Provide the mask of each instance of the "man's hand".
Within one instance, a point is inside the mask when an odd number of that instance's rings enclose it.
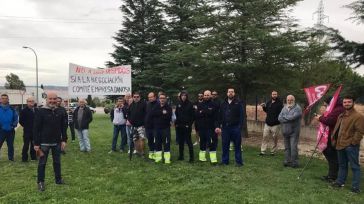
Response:
[[[221,129],[220,128],[216,128],[215,131],[216,134],[220,134],[221,133]]]
[[[66,146],[66,142],[61,142],[61,150],[64,151]]]
[[[37,152],[40,148],[40,146],[34,146],[34,150]]]

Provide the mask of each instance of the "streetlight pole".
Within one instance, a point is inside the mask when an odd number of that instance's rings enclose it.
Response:
[[[29,49],[35,54],[36,60],[36,103],[38,104],[39,97],[38,90],[38,58],[36,53],[34,49],[30,47],[24,46],[22,47],[25,49]]]

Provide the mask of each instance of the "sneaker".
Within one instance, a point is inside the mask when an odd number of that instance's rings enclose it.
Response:
[[[65,183],[63,179],[59,179],[61,180],[57,180],[55,183],[58,185],[64,185]]]
[[[333,187],[339,189],[345,186],[343,185],[345,184],[340,184],[340,183],[335,182],[330,185]]]
[[[112,150],[107,153],[109,154],[111,154],[116,151]]]
[[[133,154],[137,154],[137,151],[135,150],[134,149]]]
[[[270,156],[275,156],[275,154],[276,153],[272,152],[271,151]]]
[[[195,146],[199,144],[199,143],[197,141],[192,145]]]
[[[42,191],[41,192],[45,191],[45,186],[44,182],[39,182],[38,185],[38,191]]]
[[[263,152],[260,152],[259,155],[260,156],[264,156],[267,155]]]
[[[240,164],[238,163],[234,165],[237,167],[242,167],[243,165],[244,164]]]
[[[351,191],[352,193],[359,194],[361,192],[359,188],[352,188]]]
[[[243,147],[241,145],[241,152],[243,152]]]
[[[284,167],[290,167],[291,165],[291,163],[285,162],[283,164]]]
[[[130,154],[130,150],[128,150],[128,154]]]
[[[121,149],[118,151],[121,153],[125,152]]]

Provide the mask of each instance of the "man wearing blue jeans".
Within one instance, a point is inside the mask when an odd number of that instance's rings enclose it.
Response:
[[[14,146],[15,130],[14,130],[18,123],[18,115],[16,111],[9,105],[9,99],[7,94],[3,94],[1,95],[0,116],[0,151],[3,144],[6,141],[8,148],[8,157],[9,161],[14,161]]]
[[[347,177],[348,171],[348,164],[349,162],[351,167],[353,176],[352,181],[352,187],[351,191],[354,193],[360,193],[360,177],[361,172],[359,162],[359,153],[360,143],[362,138],[364,134],[364,116],[358,112],[354,108],[354,98],[350,96],[346,96],[343,100],[343,105],[345,112],[339,115],[332,137],[334,141],[331,144],[336,145],[337,155],[338,153],[339,171],[338,176],[336,180],[332,185],[333,187],[340,188],[344,186]]]
[[[79,102],[79,107],[76,108],[73,114],[74,124],[75,124],[75,128],[77,131],[79,140],[80,150],[82,152],[90,152],[91,148],[88,128],[89,130],[89,125],[93,119],[91,109],[86,106],[86,102],[85,99],[80,99]]]
[[[110,114],[111,122],[113,123],[114,127],[113,131],[112,148],[110,152],[109,153],[115,152],[116,150],[116,146],[119,134],[120,131],[120,135],[121,137],[120,152],[121,152],[125,151],[125,147],[127,143],[126,126],[126,113],[127,111],[125,106],[124,105],[125,103],[124,98],[119,97],[117,100],[117,103],[115,108],[111,110]]]
[[[242,167],[243,163],[241,151],[241,127],[243,119],[243,108],[241,103],[235,96],[235,91],[232,87],[227,90],[227,97],[223,103],[220,106],[219,120],[221,124],[222,130],[220,128],[216,128],[214,132],[219,133],[222,131],[222,165],[229,165],[229,151],[230,141],[234,142],[235,152],[235,161],[237,167]]]

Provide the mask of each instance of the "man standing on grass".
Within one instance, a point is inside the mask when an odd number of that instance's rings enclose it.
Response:
[[[298,159],[298,146],[300,130],[301,122],[302,110],[299,105],[295,103],[295,97],[292,95],[287,95],[287,103],[285,107],[281,111],[278,118],[282,125],[282,131],[284,139],[285,153],[285,157],[283,165],[286,167],[299,168]]]
[[[145,121],[144,126],[145,124],[145,130],[148,142],[149,151],[149,155],[148,158],[152,160],[156,159],[155,158],[155,129],[153,123],[152,112],[153,110],[158,104],[157,100],[156,95],[154,92],[150,92],[148,95],[148,101],[146,105],[146,112]]]
[[[235,91],[232,87],[227,90],[227,97],[223,103],[221,104],[220,109],[219,117],[222,129],[218,128],[215,129],[216,134],[219,134],[222,130],[222,165],[229,165],[229,151],[230,141],[232,141],[234,145],[236,167],[241,167],[243,164],[241,149],[241,128],[243,120],[243,108],[241,103],[235,96]]]
[[[36,109],[34,106],[34,97],[30,97],[26,99],[27,105],[20,113],[19,120],[19,122],[23,128],[23,139],[22,158],[22,162],[27,162],[28,160],[28,152],[30,149],[30,156],[31,160],[36,160],[36,152],[35,154],[33,139],[34,141],[33,134],[33,128],[34,120]]]
[[[126,126],[126,118],[127,114],[126,112],[127,110],[125,106],[125,102],[124,98],[120,97],[118,98],[117,99],[117,103],[115,107],[110,112],[110,117],[111,121],[113,124],[113,134],[111,150],[109,153],[116,152],[116,148],[118,137],[120,132],[121,141],[119,150],[121,152],[125,151],[125,147],[127,143]]]
[[[18,120],[18,115],[14,108],[12,108],[9,104],[9,98],[7,94],[3,94],[1,95],[0,116],[0,152],[4,142],[6,141],[8,149],[8,157],[9,161],[14,161],[14,147],[15,131],[16,126],[17,128]]]
[[[207,90],[204,93],[203,102],[198,105],[197,108],[195,118],[196,116],[196,121],[199,125],[200,147],[199,160],[204,162],[208,160],[206,160],[206,149],[209,149],[210,160],[212,164],[217,164],[217,158],[216,153],[218,142],[217,134],[215,133],[215,129],[218,125],[217,116],[218,118],[218,108],[215,103],[211,101],[211,91]]]
[[[185,142],[187,143],[189,150],[189,162],[193,162],[194,161],[194,157],[193,146],[191,138],[192,125],[194,120],[194,113],[193,104],[189,101],[187,92],[183,91],[180,94],[179,99],[179,103],[178,103],[175,111],[176,117],[175,126],[176,130],[176,134],[177,132],[179,136],[179,155],[178,160],[184,160],[184,148]]]
[[[75,124],[75,128],[77,131],[79,140],[80,150],[82,152],[90,152],[91,148],[89,136],[89,125],[91,122],[93,118],[91,110],[86,106],[86,102],[84,98],[79,100],[79,105],[75,110],[73,114],[73,116]]]
[[[262,106],[263,110],[267,114],[264,127],[263,134],[263,138],[262,140],[260,156],[265,156],[266,154],[266,150],[270,139],[272,138],[273,140],[273,145],[271,149],[270,153],[273,157],[277,149],[278,143],[278,139],[280,127],[280,123],[278,119],[278,117],[283,107],[283,103],[282,102],[278,97],[278,92],[276,91],[272,91],[271,96],[271,100],[265,103],[259,104]]]
[[[192,145],[194,146],[198,145],[200,141],[199,132],[199,126],[198,121],[194,121],[196,122],[194,123],[196,135],[195,134],[196,139],[195,143]],[[197,106],[198,108],[199,104],[203,102],[203,93],[198,93],[198,100],[194,103],[193,107],[196,112],[197,110]]]
[[[160,93],[159,98],[159,104],[156,105],[152,112],[153,127],[154,127],[156,135],[155,144],[155,162],[158,163],[162,161],[162,151],[163,153],[164,161],[166,164],[170,164],[171,162],[170,160],[171,156],[170,152],[171,134],[170,128],[171,124],[172,113],[172,109],[167,103],[167,99],[166,94],[162,93]]]
[[[135,92],[133,95],[133,101],[131,104],[129,108],[128,115],[128,122],[131,126],[134,144],[135,144],[135,153],[136,153],[141,156],[144,156],[144,152],[145,132],[144,124],[146,113],[146,103],[142,101],[141,102],[141,97],[139,92]]]
[[[37,182],[39,191],[45,191],[45,185],[44,183],[45,179],[45,169],[49,152],[51,149],[52,153],[53,163],[53,168],[55,176],[55,184],[65,184],[61,176],[61,161],[60,156],[61,150],[64,150],[66,145],[67,139],[65,122],[64,117],[64,111],[58,108],[57,107],[57,96],[55,92],[51,92],[47,94],[46,105],[41,108],[36,112],[35,117],[33,132],[34,136],[34,149],[39,156],[38,173],[38,178]]]
[[[348,171],[348,164],[349,162],[352,170],[352,187],[351,191],[354,193],[360,193],[360,188],[361,172],[360,168],[359,159],[360,142],[363,137],[364,133],[364,116],[355,110],[354,105],[354,98],[350,96],[343,97],[343,106],[346,111],[339,116],[335,127],[332,136],[334,139],[333,145],[335,146],[338,154],[339,170],[338,176],[336,180],[332,185],[337,188],[340,188],[344,186],[347,177]]]

